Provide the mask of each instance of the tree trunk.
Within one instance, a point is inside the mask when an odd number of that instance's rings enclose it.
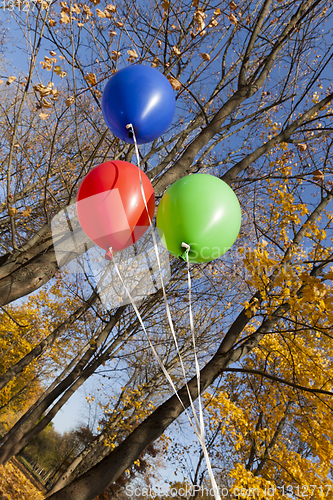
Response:
[[[0,464],[6,463],[11,457],[17,453],[33,439],[37,434],[43,430],[70,397],[94,371],[99,365],[106,361],[113,350],[122,341],[124,336],[118,337],[107,351],[96,359],[94,363],[84,368],[102,342],[106,339],[110,332],[117,322],[123,311],[124,307],[120,307],[111,320],[99,336],[95,346],[90,348],[70,374],[45,398],[37,406],[27,419],[22,418],[15,426],[15,430],[7,441],[0,449]],[[44,418],[33,428],[28,430],[43,414],[49,407],[62,393],[63,395],[59,401],[52,408]],[[133,329],[126,331],[127,337]]]

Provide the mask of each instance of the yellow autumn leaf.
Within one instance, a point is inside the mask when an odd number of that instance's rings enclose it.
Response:
[[[88,73],[85,77],[86,82],[90,85],[92,86],[96,85],[97,82],[95,73]]]
[[[41,6],[42,11],[44,9],[48,9],[50,5],[50,4],[51,3],[46,0],[36,0],[36,4]]]
[[[54,71],[56,75],[57,73],[58,77],[62,71],[61,67],[57,65],[57,66],[54,67]]]
[[[88,5],[84,4],[83,6],[83,10],[86,15],[87,18],[90,18],[88,17],[93,15],[93,14],[91,10]]]
[[[17,209],[14,207],[10,207],[12,206],[8,207],[8,211],[11,216],[15,216],[17,212]]]
[[[100,0],[90,0],[95,6],[99,4],[100,2]]]
[[[47,119],[49,115],[49,114],[41,112],[39,115],[39,117],[43,120]]]
[[[105,18],[106,16],[106,14],[104,12],[97,8],[96,10],[97,16],[101,18]]]
[[[129,50],[128,49],[127,53],[130,57],[131,58],[137,58],[139,57],[135,50],[133,49]]]
[[[80,14],[81,12],[81,10],[79,6],[75,3],[74,2],[74,6],[71,7],[71,11],[77,14]]]
[[[172,50],[176,55],[180,55],[181,53],[181,51],[175,46],[174,45]]]
[[[313,172],[313,178],[315,181],[319,181],[324,180],[325,177],[324,173],[320,170],[318,169]]]
[[[66,106],[68,106],[68,107],[72,105],[73,103],[74,105],[75,99],[73,96],[69,96],[65,101]]]
[[[210,59],[210,55],[207,53],[204,53],[200,54],[201,56],[205,61],[209,61]]]
[[[6,85],[9,85],[14,82],[17,78],[18,77],[12,76],[8,78],[6,82]]]
[[[26,209],[22,211],[22,215],[26,217],[27,217],[31,214],[32,210],[32,209],[33,208],[30,207],[26,208]]]
[[[57,58],[50,58],[47,56],[45,56],[44,59],[47,63],[55,63],[57,62]]]
[[[236,16],[232,13],[231,12],[228,16],[228,18],[231,23],[236,25],[238,21]]]
[[[229,7],[232,11],[236,10],[238,6],[237,5],[234,1],[231,1],[229,5]]]
[[[56,25],[56,21],[54,19],[50,18],[49,17],[48,22],[49,26],[52,27]]]
[[[52,56],[56,56],[57,55],[56,52],[52,51],[51,51],[48,53]]]
[[[214,16],[216,17],[220,15],[221,13],[221,12],[220,8],[217,8],[214,12]]]
[[[167,78],[169,81],[171,85],[174,90],[179,90],[181,87],[181,82],[172,76],[170,75],[168,75]]]
[[[123,27],[124,25],[124,23],[120,21],[118,22],[116,22],[116,26],[119,28]]]
[[[0,78],[0,84],[4,83],[3,82],[2,78],[1,80]]]
[[[111,55],[112,60],[117,61],[120,56],[121,56],[121,52],[119,51],[113,50],[111,51],[112,55],[112,57]]]
[[[68,3],[64,1],[60,1],[62,2],[59,2],[59,6],[60,5],[63,12],[68,13],[69,13],[69,8],[67,4]]]
[[[68,15],[63,11],[61,12],[61,16],[60,23],[62,24],[66,24],[70,23],[70,19]]]
[[[218,25],[218,21],[216,19],[212,18],[209,23],[208,26],[209,28],[214,27],[216,27]]]
[[[52,108],[52,103],[45,98],[44,97],[41,101],[41,104],[42,108],[47,108],[45,109]]]
[[[307,149],[307,145],[304,143],[299,144],[297,145],[297,149],[298,149],[302,152],[303,152]]]
[[[156,67],[159,66],[160,62],[158,57],[156,55],[153,60],[153,62],[152,67]]]
[[[117,32],[115,31],[111,31],[109,34],[110,37],[113,37],[117,35]]]
[[[163,1],[161,5],[164,10],[167,10],[170,6],[170,2],[169,2],[166,0],[164,1]]]
[[[110,4],[109,4],[104,8],[107,10],[112,13],[116,12],[116,7],[114,5]]]

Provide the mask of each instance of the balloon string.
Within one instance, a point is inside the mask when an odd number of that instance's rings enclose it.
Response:
[[[182,243],[187,248],[185,252],[188,270],[189,295],[190,313],[190,324],[194,349],[196,372],[198,387],[199,409],[199,420],[193,402],[193,400],[187,382],[185,369],[179,348],[175,332],[162,275],[162,271],[157,243],[153,225],[148,208],[142,181],[139,153],[134,128],[132,124],[128,124],[126,128],[132,131],[139,171],[140,187],[152,234],[155,252],[157,260],[164,302],[168,320],[173,339],[176,347],[177,354],[181,365],[183,376],[195,422],[195,426],[188,412],[179,396],[176,388],[169,374],[164,366],[151,342],[139,312],[130,294],[121,277],[115,262],[116,271],[129,297],[143,329],[147,337],[150,346],[158,363],[166,377],[181,404],[196,435],[203,450],[209,476],[213,485],[214,496],[216,500],[221,500],[211,466],[205,442],[205,437],[203,416],[200,393],[200,370],[196,354],[194,327],[193,317],[191,303],[191,284],[189,264],[188,253],[190,249],[189,245]]]
[[[128,124],[125,128],[131,129],[133,136],[137,158],[137,162],[139,167],[139,175],[141,192],[144,202],[149,221],[153,239],[155,252],[158,264],[159,272],[161,283],[162,292],[168,320],[172,335],[176,348],[178,357],[180,361],[183,376],[185,385],[186,386],[189,398],[194,415],[195,420],[197,420],[190,391],[188,386],[186,377],[186,373],[175,332],[170,310],[167,299],[166,291],[164,285],[158,247],[155,235],[154,229],[147,206],[147,202],[143,186],[140,165],[139,155],[137,143],[134,129],[132,124]],[[198,426],[199,426],[199,422],[196,422]]]
[[[197,435],[196,429],[186,408],[178,393],[176,388],[171,378],[164,365],[152,343],[141,316],[139,311],[129,291],[124,282],[120,273],[117,264],[113,259],[113,263],[119,278],[124,287],[127,294],[130,300],[136,314],[143,330],[148,340],[151,349],[159,365],[170,384],[173,390],[185,411],[185,412],[188,417],[190,422],[193,427]]]
[[[202,447],[208,470],[209,476],[212,482],[214,494],[216,500],[222,500],[218,492],[218,488],[215,481],[211,467],[209,458],[205,443],[204,437],[202,436],[202,432],[198,428],[197,417],[196,420],[196,425],[193,424],[191,417],[183,403],[171,378],[158,354],[151,341],[139,311],[129,291],[124,282],[120,273],[117,264],[113,259],[113,263],[119,278],[122,283],[129,298],[143,330],[148,340],[151,349],[162,371],[166,377],[179,401],[182,406],[195,433]],[[193,407],[192,407],[195,417],[196,417],[195,411]]]
[[[209,476],[212,484],[214,495],[216,500],[220,500],[220,497],[218,489],[212,469],[211,464],[205,442],[205,427],[203,417],[202,402],[201,398],[200,383],[200,369],[196,349],[195,333],[193,317],[192,306],[192,289],[189,258],[190,245],[183,242],[181,246],[186,249],[184,255],[187,265],[188,282],[189,298],[189,310],[190,326],[194,353],[196,372],[198,388],[198,393],[199,415],[200,422],[199,426],[200,438],[199,440],[203,450],[204,456],[206,463]]]

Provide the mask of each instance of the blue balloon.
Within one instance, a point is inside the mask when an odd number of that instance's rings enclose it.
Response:
[[[134,144],[133,135],[126,125],[132,123],[138,145],[147,143],[156,139],[164,133],[171,123],[175,112],[175,96],[171,85],[165,76],[156,69],[141,65],[132,65],[121,70],[114,74],[108,82],[104,90],[102,98],[102,108],[103,116],[107,126],[113,133],[117,137],[128,143]]]

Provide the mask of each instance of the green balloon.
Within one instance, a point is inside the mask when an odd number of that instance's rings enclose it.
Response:
[[[234,243],[238,235],[241,224],[241,209],[237,198],[232,189],[223,181],[215,176],[207,174],[192,174],[178,180],[167,189],[158,206],[156,224],[163,244],[172,255],[180,257],[184,254],[185,248],[181,246],[183,242],[190,245],[189,261],[194,263],[209,262],[223,255]]]

